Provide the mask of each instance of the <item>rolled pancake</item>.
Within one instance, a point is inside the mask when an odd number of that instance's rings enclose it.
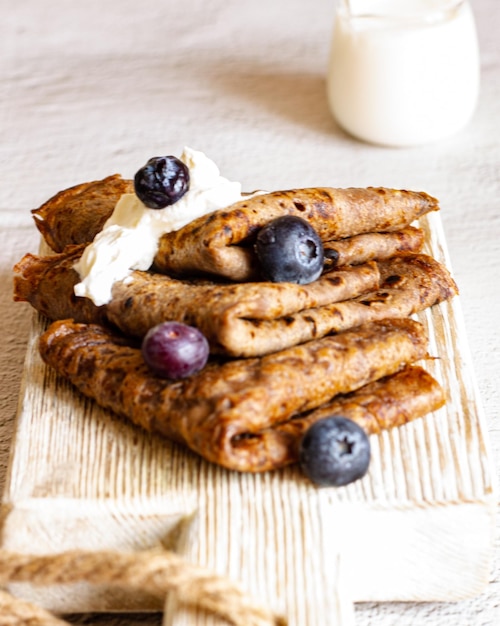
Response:
[[[66,245],[73,244],[89,243],[102,228],[105,222],[113,211],[115,205],[122,194],[134,192],[133,181],[124,179],[117,175],[113,175],[101,180],[80,184],[60,192],[51,198],[40,207],[32,211],[35,223],[38,229],[51,249],[57,252],[62,252]]]
[[[112,411],[148,431],[157,433],[184,444],[207,460],[231,469],[254,472],[272,469],[293,461],[295,457],[281,448],[277,453],[268,445],[261,449],[252,445],[251,453],[247,452],[245,441],[251,441],[253,436],[321,407],[338,395],[352,392],[367,384],[396,372],[427,355],[427,337],[422,325],[410,319],[401,319],[367,324],[350,331],[316,340],[261,358],[234,360],[223,363],[212,361],[200,373],[176,382],[154,376],[144,362],[140,350],[132,345],[129,340],[98,325],[77,324],[69,320],[55,321],[40,338],[39,347],[43,360],[99,405]]]
[[[401,371],[363,386],[348,394],[339,394],[330,401],[309,413],[305,413],[257,433],[244,435],[233,438],[232,445],[237,451],[239,459],[246,455],[250,459],[259,458],[272,459],[275,466],[284,465],[298,461],[300,441],[307,430],[315,421],[332,416],[342,416],[352,420],[362,427],[367,434],[372,434],[403,425],[436,410],[445,404],[446,399],[442,387],[426,370],[419,366],[410,365],[404,367]]]
[[[178,231],[163,235],[155,262],[157,270],[170,274],[188,274],[194,271],[219,275],[235,280],[248,280],[257,276],[258,268],[252,246],[257,231],[271,220],[281,215],[297,215],[309,221],[325,242],[372,232],[394,232],[405,228],[420,216],[439,208],[436,199],[423,192],[377,188],[307,188],[256,195],[228,207],[197,219]],[[49,246],[59,253],[68,245],[91,242],[110,216],[119,197],[124,193],[133,193],[133,181],[123,179],[116,174],[102,180],[78,185],[57,194],[32,212],[37,226]]]
[[[81,248],[73,247],[58,255],[42,257],[28,254],[15,266],[14,297],[17,301],[26,301],[51,320],[69,318],[81,322],[108,323],[130,336],[141,337],[153,326],[166,320],[176,320],[198,327],[208,339],[212,352],[237,357],[259,356],[372,321],[392,317],[405,317],[456,295],[456,286],[445,267],[429,256],[408,254],[377,263],[372,262],[330,271],[308,286],[285,283],[219,283],[211,281],[183,281],[148,272],[133,272],[130,279],[115,283],[110,304],[97,307],[87,298],[76,297],[72,290],[79,277],[73,267],[81,252]]]
[[[142,337],[152,326],[166,320],[175,320],[199,327],[209,341],[212,352],[234,356],[259,356],[335,332],[343,331],[367,322],[392,317],[406,317],[455,295],[457,291],[455,284],[445,267],[427,255],[401,255],[377,264],[373,263],[330,271],[312,284],[299,286],[287,283],[260,283],[228,284],[209,281],[181,281],[158,274],[134,271],[130,279],[114,284],[112,302],[97,308],[89,299],[76,297],[72,289],[79,278],[72,266],[82,250],[75,248],[60,255],[41,257],[26,255],[15,267],[15,300],[28,302],[51,320],[70,317],[81,322],[109,323],[130,336]]]
[[[422,230],[411,225],[399,231],[388,233],[368,233],[323,243],[326,262],[334,267],[363,263],[374,260],[385,260],[401,252],[418,252],[422,249],[424,242],[424,234]]]
[[[157,271],[169,274],[182,274],[200,272],[217,275],[236,281],[247,281],[259,275],[258,263],[253,247],[257,232],[270,221],[283,215],[294,215],[307,220],[316,230],[323,241],[330,241],[372,232],[393,232],[401,230],[423,215],[439,208],[437,200],[425,193],[382,188],[350,189],[313,188],[276,192],[254,196],[191,222],[179,230],[167,233],[161,237],[154,264]]]

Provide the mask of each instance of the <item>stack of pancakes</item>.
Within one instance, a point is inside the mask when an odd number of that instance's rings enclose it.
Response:
[[[102,227],[122,193],[133,192],[133,183],[114,175],[101,181],[83,184],[59,193],[33,212],[37,227],[54,253],[46,256],[25,255],[14,268],[14,299],[27,302],[53,322],[39,340],[42,358],[86,395],[136,424],[184,444],[208,460],[231,469],[253,472],[269,470],[297,461],[301,436],[314,421],[329,415],[342,415],[356,421],[369,433],[396,426],[434,410],[443,404],[446,396],[437,382],[416,362],[428,357],[426,330],[409,316],[455,295],[458,289],[444,266],[421,252],[425,236],[411,223],[439,207],[437,201],[425,193],[381,188],[351,189],[313,188],[259,194],[193,221],[181,229],[162,236],[152,269],[146,272],[133,271],[127,279],[114,284],[111,302],[102,306],[73,294],[79,277],[73,266]],[[253,243],[261,227],[280,215],[297,215],[310,222],[322,239],[327,259],[322,277],[308,285],[262,282]],[[160,378],[149,371],[140,354],[140,340],[149,328],[171,319],[198,327],[209,340],[212,355],[204,370],[179,382]]]

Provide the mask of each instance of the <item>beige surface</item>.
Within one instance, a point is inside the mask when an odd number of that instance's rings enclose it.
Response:
[[[499,111],[499,73],[496,45],[500,8],[493,0],[475,2],[482,47],[483,85],[479,108],[472,124],[460,135],[430,147],[408,150],[389,150],[359,144],[342,135],[328,114],[324,92],[324,75],[334,6],[326,0],[311,4],[279,0],[269,3],[227,1],[164,3],[144,8],[133,2],[88,2],[73,6],[63,2],[20,1],[13,9],[2,0],[0,134],[3,172],[0,187],[1,253],[2,374],[0,391],[2,467],[6,465],[30,320],[29,308],[10,303],[10,267],[25,251],[35,251],[38,242],[28,211],[62,187],[118,171],[128,176],[153,153],[179,153],[184,144],[207,151],[219,164],[224,175],[241,180],[245,188],[281,188],[321,184],[342,186],[371,184],[423,189],[441,198],[442,213],[454,274],[459,284],[472,356],[495,453],[500,447],[498,427],[500,346],[497,325],[499,304],[497,271],[500,231],[497,210],[499,146],[496,124]],[[497,560],[488,589],[475,599],[452,603],[358,605],[355,624],[495,624],[500,610],[500,574]],[[126,618],[96,616],[77,620],[93,623],[160,623],[160,616]]]

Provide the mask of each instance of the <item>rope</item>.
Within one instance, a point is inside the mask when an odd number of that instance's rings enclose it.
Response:
[[[21,600],[0,589],[0,626],[68,626],[67,623],[58,619],[43,609],[33,604]]]
[[[156,551],[129,553],[110,551],[91,551],[75,550],[55,555],[45,556],[17,554],[0,551],[0,587],[12,582],[28,582],[34,585],[56,585],[80,582],[117,587],[127,590],[144,592],[162,597],[171,592],[175,592],[180,603],[203,609],[220,617],[233,626],[286,626],[286,620],[257,604],[233,581],[198,566],[191,564],[172,552]],[[0,626],[69,626],[40,608],[15,598],[8,593],[0,591]]]

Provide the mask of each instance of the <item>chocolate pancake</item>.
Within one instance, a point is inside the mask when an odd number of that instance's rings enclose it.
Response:
[[[332,416],[341,416],[352,420],[364,429],[367,434],[375,434],[387,429],[398,427],[436,410],[445,404],[446,399],[443,390],[437,381],[422,367],[410,364],[398,372],[365,385],[350,393],[337,395],[329,402],[312,411],[301,414],[282,423],[255,433],[243,435],[232,440],[232,445],[237,451],[239,457],[258,458],[266,456],[273,459],[276,465],[298,462],[300,441],[307,430],[315,421]]]
[[[237,281],[254,279],[259,272],[252,245],[258,230],[271,220],[282,215],[297,215],[310,222],[324,242],[342,239],[373,232],[394,232],[404,229],[420,216],[439,208],[437,200],[423,192],[377,188],[307,188],[256,195],[216,212],[198,218],[177,231],[165,234],[161,239],[155,262],[156,269],[167,274],[209,273],[219,275]],[[68,245],[91,242],[110,216],[117,201],[122,194],[133,192],[133,182],[114,175],[99,181],[78,185],[57,194],[32,212],[37,226],[49,246],[59,253]],[[374,248],[376,241],[364,238],[340,263],[360,262],[377,257]],[[415,233],[405,233],[399,247],[393,248],[391,254],[397,250],[408,249],[412,239],[411,250],[417,251]],[[387,240],[381,240],[383,259],[388,257]],[[351,256],[365,248],[365,257],[357,260]]]
[[[168,233],[161,237],[155,260],[155,267],[159,272],[179,274],[201,272],[222,276],[235,281],[247,281],[258,275],[259,269],[253,245],[258,230],[272,220],[283,215],[295,215],[307,220],[316,230],[323,241],[330,241],[372,232],[395,232],[407,227],[415,220],[430,211],[438,210],[438,202],[426,193],[382,188],[344,189],[322,188],[312,188],[276,192],[254,196],[191,222],[179,230]]]
[[[139,349],[126,338],[97,325],[77,324],[68,319],[53,323],[40,339],[40,353],[46,363],[97,403],[143,428],[184,444],[207,460],[238,471],[258,472],[280,467],[296,460],[298,422],[287,428],[287,422],[303,419],[313,421],[316,409],[321,416],[336,396],[353,392],[372,382],[397,373],[409,364],[427,356],[427,338],[422,325],[409,318],[367,324],[350,331],[312,341],[260,358],[233,360],[225,362],[212,361],[199,373],[180,381],[172,381],[154,376],[144,362]],[[428,382],[410,384],[410,396],[421,390],[436,398],[435,385]],[[375,421],[381,428],[392,420],[389,410]],[[276,438],[264,436],[261,445],[255,445],[258,438],[273,429],[282,434]],[[434,408],[436,403],[428,399],[420,406]],[[372,398],[379,394],[369,387],[365,394]],[[404,410],[403,422],[412,410]]]
[[[324,242],[324,250],[327,263],[332,266],[338,266],[358,264],[373,260],[385,260],[401,252],[418,252],[422,249],[424,241],[424,234],[422,230],[411,225],[399,231],[387,233],[367,233],[333,241]]]
[[[69,244],[89,243],[102,228],[105,222],[112,212],[116,203],[123,193],[134,193],[133,181],[124,179],[117,175],[113,175],[101,180],[80,184],[60,192],[51,198],[40,207],[32,211],[35,223],[38,229],[51,249],[59,253]]]
[[[88,298],[76,297],[72,290],[79,277],[73,267],[81,252],[81,247],[71,247],[62,254],[44,257],[28,254],[15,266],[14,299],[27,302],[51,320],[69,318],[82,322],[107,323],[132,336],[141,337],[153,326],[165,320],[176,320],[198,327],[209,340],[212,352],[240,357],[259,356],[335,332],[343,331],[367,322],[392,317],[405,317],[456,295],[456,286],[445,267],[429,256],[418,254],[406,254],[377,263],[371,262],[356,266],[340,268],[327,272],[318,280],[307,285],[284,283],[221,283],[208,280],[184,281],[149,272],[133,272],[130,278],[114,285],[111,303],[97,308]]]

